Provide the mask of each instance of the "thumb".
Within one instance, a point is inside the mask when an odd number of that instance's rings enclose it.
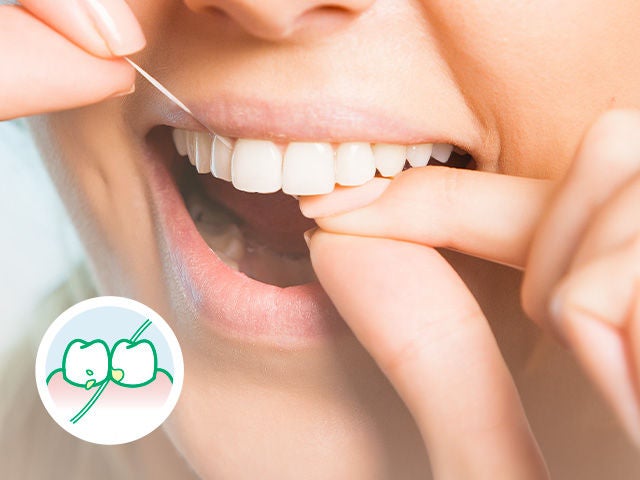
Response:
[[[485,172],[444,167],[425,167],[406,170],[392,180],[377,178],[361,187],[337,187],[335,191],[327,195],[304,197],[300,199],[301,212],[308,217],[313,218],[324,231],[364,236],[393,238],[436,247],[444,247],[498,263],[520,268],[524,267],[534,233],[551,196],[554,185],[551,181],[509,176]]]
[[[318,230],[309,241],[312,264],[320,282],[342,316],[391,382],[412,413],[424,438],[436,478],[547,479],[546,468],[530,430],[516,390],[484,315],[461,279],[448,263],[432,248],[394,240],[333,234]]]

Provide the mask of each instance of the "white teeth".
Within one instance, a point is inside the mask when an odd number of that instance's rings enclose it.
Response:
[[[282,154],[273,142],[261,140],[241,139],[236,142],[232,158],[232,180],[234,187],[242,191],[260,193],[272,193],[278,191],[282,185]]]
[[[175,146],[180,156],[186,156],[188,151],[187,148],[187,131],[180,129],[174,129],[172,133]]]
[[[77,339],[69,343],[65,351],[62,364],[63,376],[67,381],[75,385],[84,387],[88,389],[94,385],[102,382],[108,377],[109,371],[109,356],[107,345],[103,342],[98,340],[91,342],[87,342]]]
[[[341,144],[338,148],[336,154],[336,182],[341,185],[348,186],[353,186],[362,185],[374,177],[375,173],[375,159],[370,144],[362,142],[350,142]]]
[[[198,173],[209,173],[211,164],[212,137],[209,133],[201,132],[187,132],[187,152],[191,163],[196,166]]]
[[[407,152],[407,148],[403,145],[389,144],[377,144],[373,146],[373,151],[376,167],[382,176],[387,177],[392,177],[401,172],[405,164]]]
[[[433,147],[433,151],[431,155],[432,157],[442,163],[447,163],[450,157],[454,147],[450,144],[435,144]]]
[[[329,193],[334,189],[335,181],[334,153],[331,145],[327,143],[314,143],[292,142],[287,148],[284,158],[283,165],[282,188],[283,192],[292,195],[312,195]]]
[[[207,245],[217,254],[237,263],[243,258],[246,250],[244,240],[244,236],[238,226],[233,223],[225,228],[222,232],[218,232],[214,235],[207,234],[203,231],[203,238],[205,238]]]
[[[152,343],[147,340],[143,340],[133,343],[128,340],[119,340],[114,347],[112,357],[112,377],[121,384],[132,386],[147,384],[154,379],[157,365],[157,357]]]
[[[420,144],[418,145],[413,145],[408,147],[407,152],[407,159],[412,167],[423,167],[427,165],[432,154],[433,144]]]
[[[451,144],[422,144],[406,145],[381,143],[373,145],[363,142],[347,142],[338,145],[335,152],[329,143],[315,142],[291,142],[284,151],[271,141],[250,139],[239,139],[234,142],[228,138],[207,133],[173,129],[172,136],[179,155],[187,155],[199,173],[211,173],[217,178],[232,182],[236,189],[254,193],[274,193],[281,189],[285,193],[293,196],[326,194],[332,192],[336,184],[347,186],[356,186],[364,184],[375,176],[376,170],[384,177],[394,177],[404,169],[407,160],[412,167],[423,167],[429,164],[431,157],[441,163],[447,163],[452,153],[467,154]]]
[[[216,135],[212,144],[211,159],[211,173],[217,178],[228,181],[232,181],[231,168],[231,164],[233,149],[230,147],[231,143],[230,139]]]

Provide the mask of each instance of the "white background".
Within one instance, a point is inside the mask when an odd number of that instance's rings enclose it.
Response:
[[[82,256],[78,241],[55,191],[41,162],[31,139],[24,121],[0,122],[0,255],[0,354],[29,327],[25,320],[27,315],[41,299],[59,285]]]

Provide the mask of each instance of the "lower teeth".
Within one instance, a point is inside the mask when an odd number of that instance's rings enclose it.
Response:
[[[238,220],[221,206],[213,204],[198,193],[192,193],[185,199],[188,210],[198,230],[207,244],[220,260],[233,269],[261,282],[281,287],[293,286],[311,282],[317,279],[311,265],[308,255],[294,257],[276,252],[270,248],[247,239],[238,224]]]

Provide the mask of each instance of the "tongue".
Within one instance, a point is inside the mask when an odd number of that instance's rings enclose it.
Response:
[[[281,192],[270,194],[259,194],[243,192],[235,189],[231,183],[209,176],[198,175],[198,178],[207,197],[229,209],[244,222],[243,229],[246,238],[266,246],[279,253],[296,254],[306,254],[308,250],[303,238],[304,231],[315,226],[315,222],[303,216],[300,211],[298,201],[292,197]]]

